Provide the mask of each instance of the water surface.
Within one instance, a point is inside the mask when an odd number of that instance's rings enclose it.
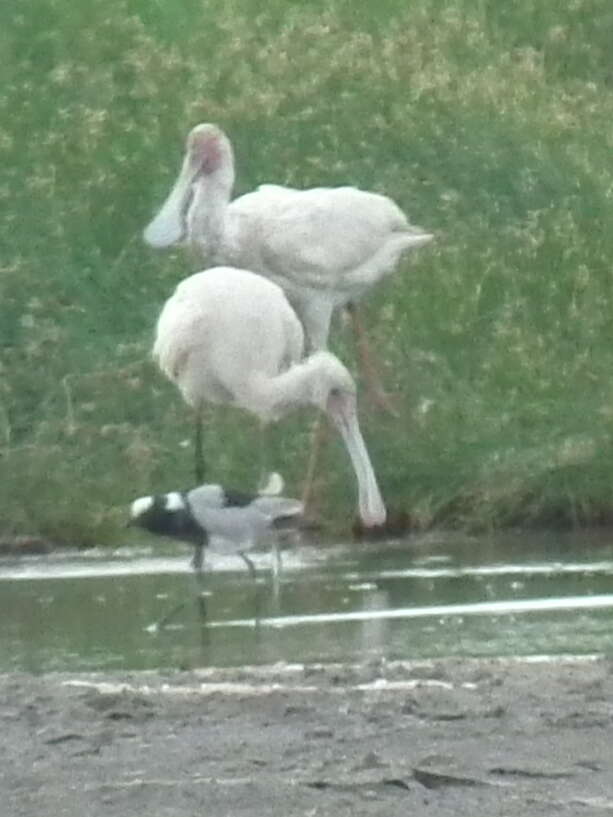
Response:
[[[267,553],[257,554],[258,582],[254,584],[239,558],[211,556],[207,578],[207,624],[203,628],[195,599],[195,584],[189,568],[189,551],[177,547],[160,556],[131,550],[0,560],[0,671],[21,669],[31,671],[168,668],[304,661],[354,661],[368,659],[412,659],[447,656],[507,656],[512,655],[613,654],[613,538],[607,533],[582,534],[512,535],[473,538],[438,534],[382,544],[303,544],[284,551],[284,568],[277,594],[272,587]],[[166,628],[152,633],[151,625],[184,598],[188,604]]]

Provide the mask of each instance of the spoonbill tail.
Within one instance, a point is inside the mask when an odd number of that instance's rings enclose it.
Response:
[[[355,382],[346,368],[331,352],[319,351],[304,359],[304,334],[302,326],[281,288],[270,280],[249,271],[228,267],[216,267],[193,275],[182,281],[164,306],[158,319],[153,354],[161,369],[178,387],[187,403],[200,415],[205,403],[230,404],[250,412],[266,423],[277,420],[293,408],[307,404],[315,405],[327,414],[340,433],[349,454],[357,479],[359,516],[367,527],[384,524],[386,511],[358,422]]]
[[[254,271],[270,279],[283,288],[302,322],[310,352],[326,349],[333,309],[352,304],[382,278],[394,270],[403,254],[430,242],[434,236],[410,224],[406,216],[389,197],[351,187],[298,189],[267,184],[230,202],[235,177],[233,149],[227,135],[215,124],[198,124],[188,135],[185,154],[179,175],[166,201],[144,232],[145,241],[153,247],[160,248],[185,241],[196,249],[207,265],[226,264]],[[358,354],[375,394],[382,392],[379,386],[374,387],[375,372],[356,313],[352,308],[351,313],[358,341]]]

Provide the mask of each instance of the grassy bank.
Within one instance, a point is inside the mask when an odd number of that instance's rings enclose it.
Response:
[[[198,121],[218,121],[229,133],[237,150],[238,194],[268,180],[298,186],[348,183],[388,193],[420,224],[436,232],[437,242],[399,270],[368,302],[368,318],[385,366],[384,380],[402,408],[398,419],[387,418],[362,401],[363,428],[388,503],[408,510],[416,524],[492,525],[536,521],[579,523],[607,519],[613,506],[613,298],[612,283],[613,11],[608,0],[576,0],[566,6],[535,0],[507,3],[461,0],[386,0],[368,5],[341,0],[267,3],[196,0],[164,4],[140,0],[32,0],[26,8],[9,2],[0,9],[0,298],[0,531],[37,533],[68,543],[116,542],[127,501],[137,494],[188,486],[192,469],[189,412],[148,361],[152,329],[161,302],[194,266],[183,253],[157,254],[144,247],[139,234],[175,175],[186,131]],[[211,412],[207,440],[210,477],[248,489],[256,483],[255,423],[234,412]],[[322,515],[343,529],[353,511],[354,488],[341,446],[333,442],[322,465],[319,498]],[[310,414],[305,412],[285,421],[271,434],[274,461],[295,493],[304,471]],[[332,345],[351,366],[354,352],[339,324]]]

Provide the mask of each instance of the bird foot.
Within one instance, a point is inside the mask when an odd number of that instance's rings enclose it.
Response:
[[[388,508],[387,518],[383,524],[370,527],[366,527],[359,517],[355,519],[352,528],[353,536],[356,541],[374,541],[405,536],[413,529],[413,520],[408,512],[400,509]]]

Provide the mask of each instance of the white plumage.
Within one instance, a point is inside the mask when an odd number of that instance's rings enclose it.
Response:
[[[280,287],[271,281],[248,271],[229,267],[217,267],[196,274],[182,281],[164,306],[158,320],[153,354],[162,370],[178,387],[187,403],[199,411],[205,402],[234,405],[250,412],[266,422],[277,419],[295,407],[311,403],[326,412],[341,434],[352,462],[358,484],[358,505],[361,518],[366,526],[383,524],[386,514],[384,505],[358,423],[355,383],[345,366],[332,353],[320,351],[303,360],[304,336],[301,324]]]
[[[200,124],[190,131],[181,171],[171,192],[158,213],[143,233],[146,241],[153,247],[164,247],[184,240],[197,247],[208,265],[227,264],[259,273],[274,281],[284,289],[303,324],[311,351],[326,348],[331,316],[334,309],[357,299],[370,287],[394,269],[405,252],[430,242],[434,236],[412,225],[394,202],[385,196],[348,187],[300,190],[274,185],[261,185],[257,190],[230,201],[235,176],[232,146],[222,130],[213,124]]]

